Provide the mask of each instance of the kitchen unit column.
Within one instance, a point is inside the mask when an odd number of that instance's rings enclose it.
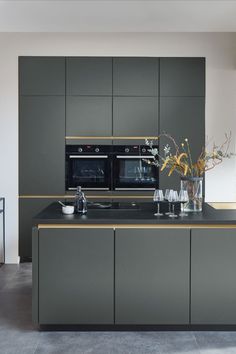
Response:
[[[205,58],[160,58],[160,133],[167,133],[173,136],[179,146],[187,137],[191,148],[191,153],[193,160],[199,156],[205,144]],[[167,188],[180,189],[180,178],[175,172],[169,177],[167,177],[168,171],[162,171],[160,174],[160,188],[163,189]],[[162,153],[166,142],[171,146],[173,155],[175,152],[175,148],[167,139],[163,138],[160,141],[160,150]]]
[[[49,197],[55,195],[64,195],[65,189],[65,58],[59,57],[20,57],[19,62],[20,93],[19,102],[19,192],[20,196],[19,209],[19,253],[20,257],[31,257],[31,240],[32,216],[53,200]]]

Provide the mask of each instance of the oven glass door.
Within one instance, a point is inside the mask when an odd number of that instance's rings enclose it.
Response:
[[[94,156],[90,155],[69,155],[67,161],[68,165],[67,170],[67,190],[75,190],[79,186],[86,190],[110,190],[110,160],[108,155],[98,155]]]
[[[153,159],[153,156],[126,156],[118,155],[115,157],[114,172],[114,184],[115,190],[130,190],[134,189],[145,190],[157,188],[158,180],[158,170],[156,166],[147,163],[144,159]]]

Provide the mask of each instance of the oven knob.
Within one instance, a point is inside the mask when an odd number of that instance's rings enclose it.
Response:
[[[78,152],[83,152],[83,149],[82,148],[78,148]]]
[[[125,148],[125,152],[128,153],[129,153],[130,149],[129,148]]]
[[[98,152],[101,150],[99,148],[95,148],[95,152],[99,153]]]
[[[142,148],[142,152],[145,153],[146,152],[146,148]]]

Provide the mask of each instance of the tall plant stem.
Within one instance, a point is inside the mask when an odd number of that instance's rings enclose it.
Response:
[[[191,168],[191,174],[193,178],[193,165],[192,158],[191,154],[190,147],[188,140],[186,141],[187,143],[188,152]]]

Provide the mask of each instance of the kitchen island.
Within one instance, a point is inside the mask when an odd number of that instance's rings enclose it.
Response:
[[[202,213],[192,213],[187,216],[174,219],[167,216],[155,217],[153,203],[130,204],[118,203],[100,205],[96,204],[90,206],[86,215],[62,215],[60,205],[53,203],[34,218],[32,241],[33,245],[33,322],[41,327],[70,325],[87,326],[96,325],[111,328],[132,328],[136,326],[151,328],[175,326],[190,328],[212,326],[236,325],[236,211],[216,209],[205,203]]]

